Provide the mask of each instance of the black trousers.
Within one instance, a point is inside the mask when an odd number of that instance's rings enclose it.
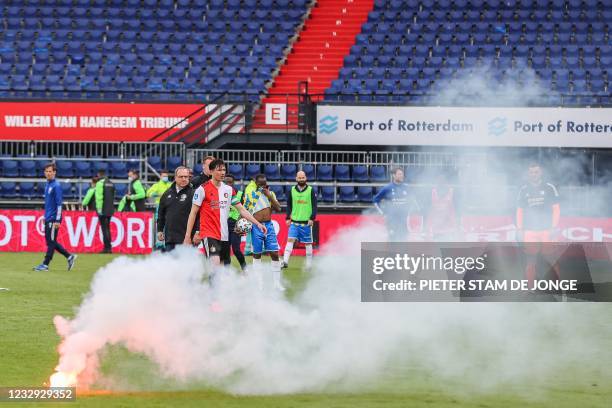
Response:
[[[232,219],[228,219],[229,243],[223,251],[227,251],[226,256],[224,259],[224,264],[228,266],[231,262],[230,253],[230,244],[232,250],[242,269],[246,268],[246,261],[244,255],[241,251],[240,245],[241,243],[241,236],[234,232],[236,221]]]
[[[57,237],[59,229],[53,229],[53,222],[45,222],[45,238],[47,247],[47,251],[43,262],[46,266],[50,263],[53,257],[55,251],[57,251],[66,257],[70,257],[70,253],[57,242]]]
[[[100,227],[102,231],[104,247],[104,251],[112,251],[111,240],[110,224],[111,216],[107,216],[98,214],[99,219]]]

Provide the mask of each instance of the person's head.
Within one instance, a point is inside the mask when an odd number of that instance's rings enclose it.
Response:
[[[139,171],[135,169],[130,169],[128,172],[128,179],[131,181],[133,181],[139,178]]]
[[[106,175],[105,170],[99,170],[97,174],[98,178],[98,179],[102,179],[105,178]]]
[[[46,179],[50,181],[51,180],[55,179],[56,174],[57,170],[55,163],[49,163],[45,165],[44,170],[44,174]]]
[[[99,177],[94,176],[91,181],[91,186],[94,187],[100,179]]]
[[[168,170],[161,170],[160,173],[160,180],[164,182],[168,182],[169,180],[169,174]]]
[[[255,182],[258,188],[259,187],[263,187],[267,185],[267,180],[265,175],[263,174],[257,174],[255,178]]]
[[[229,173],[225,175],[224,183],[230,186],[233,186],[235,181],[235,177],[231,174],[229,174]]]
[[[303,186],[306,185],[307,180],[306,173],[303,171],[298,171],[296,175],[296,181],[299,186]]]
[[[528,169],[528,181],[533,185],[538,185],[541,183],[542,177],[542,170],[539,164],[534,162],[529,164]]]
[[[222,182],[225,177],[226,169],[225,162],[221,159],[215,159],[210,162],[208,167],[209,173],[214,181],[218,182]]]
[[[214,156],[207,156],[202,159],[203,170],[204,174],[209,175],[211,175],[210,164],[212,162],[215,160],[216,160]]]
[[[404,171],[401,167],[397,167],[392,170],[392,181],[395,183],[400,184],[404,182]]]
[[[189,168],[182,166],[180,166],[175,169],[175,172],[174,179],[177,187],[182,188],[186,187],[189,184],[190,180],[190,169],[187,169]]]

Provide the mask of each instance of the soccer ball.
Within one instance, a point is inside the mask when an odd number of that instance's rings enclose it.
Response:
[[[245,234],[251,231],[252,227],[252,223],[246,219],[245,218],[241,218],[236,222],[234,230],[237,234]]]

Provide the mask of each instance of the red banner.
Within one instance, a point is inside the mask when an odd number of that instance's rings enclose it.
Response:
[[[21,252],[38,252],[47,250],[44,235],[43,212],[30,210],[0,210],[0,251]],[[142,213],[116,213],[111,222],[111,232],[114,252],[128,254],[146,254],[151,252],[153,245],[153,213]],[[79,252],[99,252],[104,248],[96,214],[92,212],[66,211],[59,233],[58,241],[70,251]],[[467,216],[462,218],[462,239],[466,241],[510,242],[515,240],[515,228],[511,217],[497,216]],[[612,218],[562,217],[560,241],[587,242],[612,242]],[[327,242],[343,228],[358,225],[363,222],[383,224],[382,217],[374,215],[342,214],[320,214],[317,218],[317,232],[315,236],[315,243],[319,248],[325,246]],[[282,254],[287,238],[288,228],[283,214],[274,214],[273,218]],[[410,221],[411,240],[427,240],[427,235],[421,231],[423,223],[417,216]],[[295,255],[303,255],[303,249],[296,248]]]
[[[46,252],[46,246],[44,232],[44,212],[33,210],[0,210],[0,251],[17,252]],[[140,213],[116,213],[111,220],[111,232],[113,252],[125,254],[150,254],[153,244],[152,240],[153,214],[148,212]],[[95,212],[74,211],[65,211],[63,220],[58,233],[58,242],[70,252],[85,253],[96,253],[103,251],[103,244],[97,216]]]
[[[38,102],[0,102],[0,139],[9,140],[52,140],[99,141],[149,141],[164,130],[173,126],[202,107],[198,104],[142,104],[120,103]],[[176,126],[179,130],[203,114],[203,110]]]

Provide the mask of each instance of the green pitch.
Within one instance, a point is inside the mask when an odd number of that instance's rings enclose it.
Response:
[[[142,392],[80,395],[76,404],[67,406],[143,406],[160,407],[165,406],[250,407],[445,407],[609,407],[612,400],[612,384],[600,379],[596,372],[586,379],[582,376],[574,376],[571,371],[561,372],[547,382],[545,387],[515,390],[511,387],[487,393],[473,393],[458,383],[452,387],[440,383],[415,367],[393,367],[381,378],[364,386],[360,392],[348,393],[331,389],[328,393],[263,396],[233,396],[216,390],[194,387],[186,391],[164,391],[165,387],[155,376],[155,367],[143,357],[131,355],[121,348],[114,348],[107,352],[102,365],[103,371],[123,380],[137,389],[148,390]],[[96,270],[114,258],[110,255],[80,255],[74,270],[67,273],[65,260],[59,256],[54,259],[49,272],[34,272],[30,269],[42,261],[42,254],[18,253],[0,253],[0,288],[9,288],[9,291],[0,290],[0,387],[39,387],[47,380],[58,360],[56,349],[59,341],[51,319],[58,314],[71,318],[88,290],[90,281]],[[290,299],[304,286],[307,276],[301,269],[302,258],[292,257],[290,268],[283,272],[290,286],[287,295]]]

